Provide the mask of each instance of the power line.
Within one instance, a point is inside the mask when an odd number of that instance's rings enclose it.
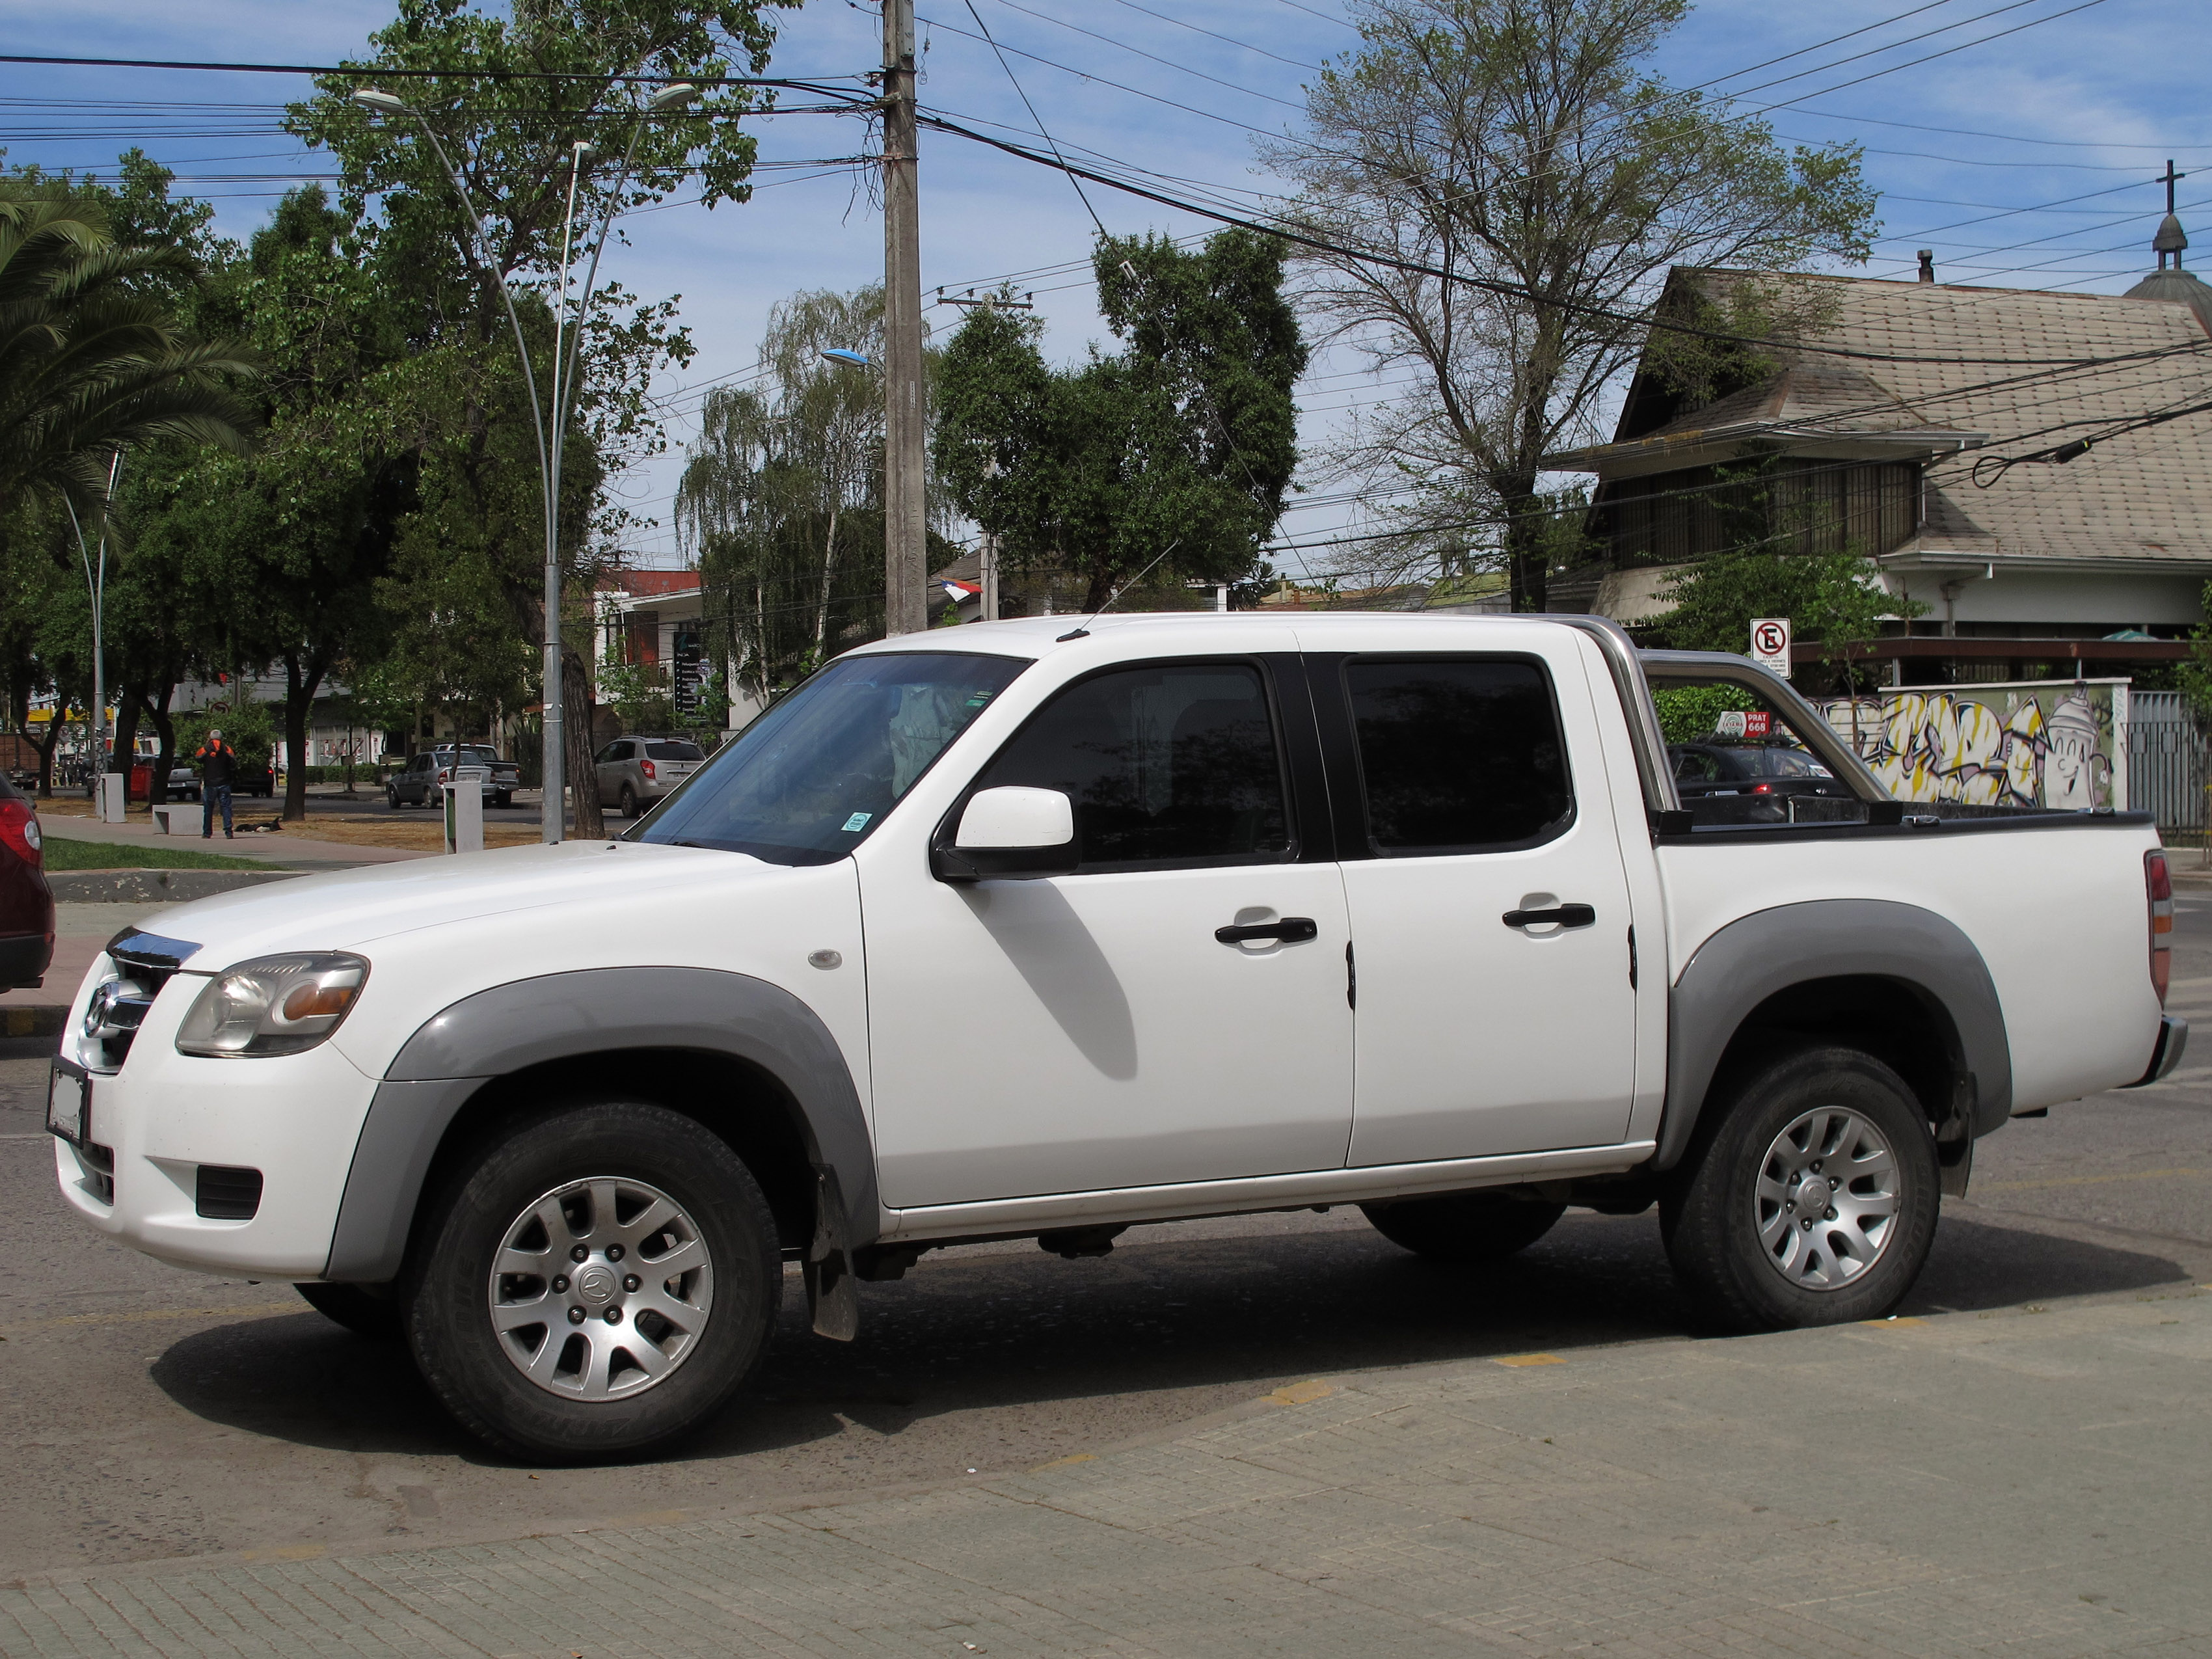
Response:
[[[1142,198],[1336,257],[1467,286],[1508,298],[1533,298],[1525,286],[1469,275],[1339,244],[1279,224],[1268,225],[1076,165],[972,130],[933,112],[921,118],[932,127]],[[1543,301],[1559,310],[1604,320],[1659,329],[1693,337],[1771,348],[1774,343],[1765,338],[1615,311],[1605,307],[1564,298]],[[1819,355],[1870,362],[1971,365],[2075,364],[2096,359],[1948,356],[1867,351],[1838,346],[1802,344],[1792,348]]]
[[[1322,66],[1285,57],[1249,42],[1220,33],[1164,13],[1153,10],[1132,0],[1115,0],[1118,3],[1127,9],[1294,67],[1316,72],[1323,72]],[[1935,0],[1935,3],[1945,3],[1948,0]]]
[[[998,4],[1113,46],[1222,88],[1302,112],[1304,106],[1235,83],[1161,57],[1109,35],[1101,33],[1033,10],[1012,0],[997,0]]]

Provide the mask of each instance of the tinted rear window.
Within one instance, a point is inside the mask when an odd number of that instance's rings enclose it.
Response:
[[[704,759],[703,752],[698,745],[688,742],[664,741],[648,743],[646,746],[646,757],[655,761],[696,762]]]
[[[1535,844],[1563,831],[1572,818],[1573,804],[1565,753],[1547,676],[1540,663],[1517,659],[1382,660],[1362,658],[1346,665],[1373,848],[1384,855],[1500,849]]]

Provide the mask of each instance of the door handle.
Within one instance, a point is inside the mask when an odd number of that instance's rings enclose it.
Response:
[[[1510,911],[1504,914],[1502,920],[1508,927],[1521,928],[1546,924],[1557,924],[1564,927],[1577,927],[1592,925],[1595,920],[1595,908],[1585,903],[1563,903],[1553,908]]]
[[[1218,943],[1231,944],[1272,939],[1285,943],[1309,941],[1317,938],[1318,924],[1311,918],[1291,916],[1271,922],[1224,926],[1215,929],[1214,936]]]

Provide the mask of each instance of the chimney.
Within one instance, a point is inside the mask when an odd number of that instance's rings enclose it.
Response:
[[[1917,280],[1923,283],[1933,283],[1936,281],[1933,258],[1933,251],[1929,248],[1917,251],[1918,266]]]

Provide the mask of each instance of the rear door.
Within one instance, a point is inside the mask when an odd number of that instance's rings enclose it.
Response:
[[[1377,650],[1313,661],[1316,696],[1334,704],[1339,764],[1357,819],[1339,831],[1357,968],[1356,1090],[1351,1164],[1376,1165],[1613,1144],[1625,1139],[1634,1085],[1636,1020],[1628,890],[1580,637],[1565,629],[1512,629],[1510,650]]]

